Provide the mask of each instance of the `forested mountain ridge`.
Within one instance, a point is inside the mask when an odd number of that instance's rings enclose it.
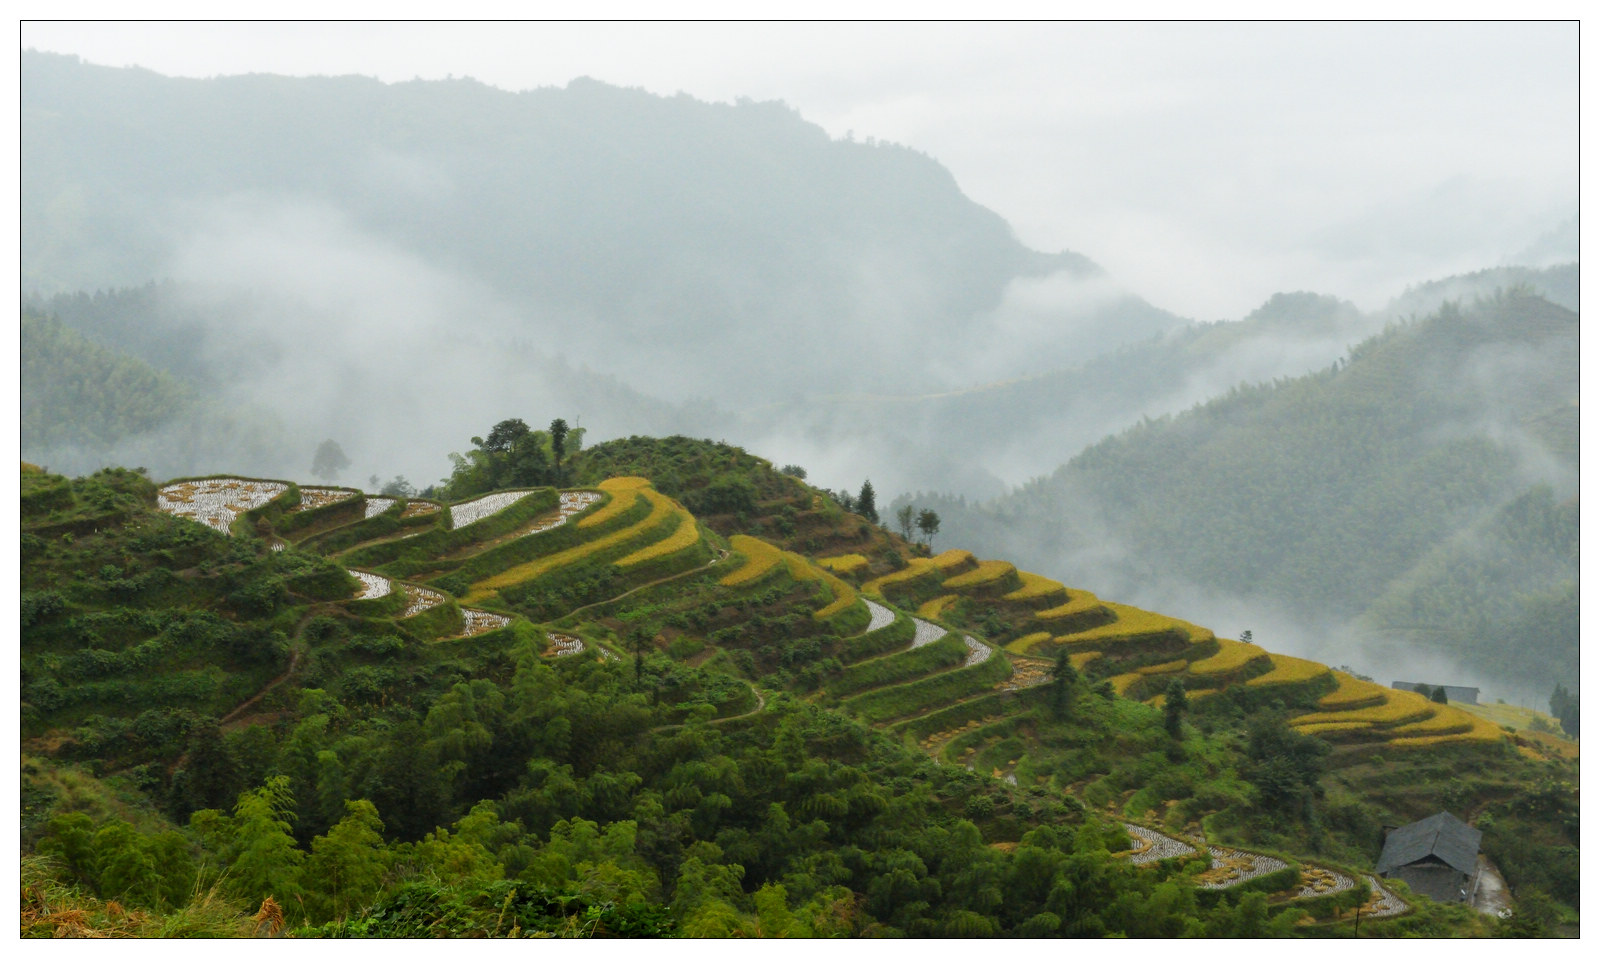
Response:
[[[1549,931],[1575,897],[1575,810],[1566,765],[1532,738],[1513,739],[1450,708],[1396,699],[1394,715],[1348,738],[1362,712],[1341,713],[1333,746],[1289,726],[1387,694],[1372,687],[952,549],[934,556],[736,447],[676,437],[579,447],[559,420],[547,432],[508,420],[475,441],[441,496],[528,469],[577,486],[501,489],[455,501],[368,497],[355,490],[223,477],[154,484],[127,470],[71,480],[23,468],[23,626],[24,848],[49,858],[26,858],[25,932],[61,932],[66,901],[86,906],[72,921],[125,932],[231,932],[285,918],[297,935],[685,934],[690,935],[1188,935],[1341,934],[1386,822],[1442,802],[1483,818],[1489,851],[1529,896],[1515,928]],[[1499,927],[1467,910],[1415,901],[1399,919],[1374,897],[1372,934],[1485,932]],[[1209,843],[1214,868],[1194,849],[1144,868],[1130,865],[1123,818]],[[1255,867],[1217,866],[1218,842],[1270,851]],[[1354,880],[1296,897],[1316,868]],[[1543,777],[1535,806],[1518,784]]]
[[[1489,677],[1542,698],[1577,666],[1576,607],[1558,631],[1546,625],[1513,643],[1495,642],[1519,615],[1549,617],[1518,604],[1558,602],[1576,576],[1576,491],[1577,315],[1521,288],[1464,307],[1449,305],[1428,318],[1400,324],[1352,349],[1347,360],[1309,376],[1240,388],[1178,416],[1155,419],[1089,448],[1053,474],[976,510],[933,497],[917,498],[938,508],[954,535],[983,549],[1006,541],[1029,565],[1152,600],[1163,582],[1185,582],[1213,596],[1212,610],[1229,603],[1255,610],[1286,609],[1301,622],[1327,624],[1323,646],[1299,645],[1297,651],[1330,658],[1359,645],[1337,635],[1365,609],[1380,606],[1361,621],[1396,628],[1395,611],[1421,601],[1404,593],[1441,576],[1417,568],[1447,562],[1433,550],[1466,549],[1475,523],[1505,529],[1495,515],[1512,508],[1539,542],[1499,534],[1498,558],[1476,566],[1486,577],[1458,587],[1453,628],[1429,621],[1424,648],[1392,643],[1363,662],[1370,671],[1386,660],[1396,672],[1431,653],[1432,670],[1451,659],[1473,677]]]

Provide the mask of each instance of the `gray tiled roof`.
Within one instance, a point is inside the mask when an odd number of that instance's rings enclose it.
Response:
[[[1441,813],[1396,829],[1389,834],[1376,868],[1380,875],[1431,856],[1435,857],[1462,873],[1473,874],[1482,833],[1447,812]]]

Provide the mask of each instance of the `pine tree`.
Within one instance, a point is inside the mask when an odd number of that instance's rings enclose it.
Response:
[[[879,522],[879,515],[875,505],[875,492],[869,478],[863,484],[856,498],[856,512],[875,525]]]
[[[1173,740],[1178,740],[1182,738],[1181,724],[1182,718],[1188,707],[1186,692],[1181,681],[1174,679],[1168,686],[1164,708],[1164,719],[1166,730]]]

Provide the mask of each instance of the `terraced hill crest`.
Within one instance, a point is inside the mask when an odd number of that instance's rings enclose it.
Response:
[[[24,471],[25,549],[48,560],[27,577],[24,743],[32,755],[98,755],[105,729],[128,739],[131,758],[162,755],[167,775],[182,778],[188,753],[162,754],[152,702],[165,704],[175,692],[232,743],[271,728],[290,736],[286,718],[331,696],[366,709],[405,704],[427,682],[429,729],[473,741],[475,700],[538,703],[538,689],[505,686],[507,661],[548,663],[549,682],[605,681],[630,689],[632,733],[584,728],[585,750],[616,750],[640,735],[659,744],[702,728],[758,736],[802,704],[833,723],[825,748],[860,757],[870,742],[995,791],[1012,804],[990,844],[1011,848],[1036,812],[1111,820],[1129,866],[1187,875],[1205,893],[1268,892],[1279,911],[1317,900],[1316,922],[1413,915],[1414,902],[1367,875],[1376,852],[1361,845],[1366,827],[1348,813],[1332,850],[1301,831],[1314,790],[1327,783],[1333,811],[1349,792],[1382,797],[1384,817],[1408,815],[1441,793],[1417,787],[1416,770],[1494,769],[1472,802],[1515,803],[1511,781],[1567,768],[1563,749],[1454,708],[1090,593],[960,548],[933,554],[840,507],[831,496],[751,460],[748,476],[671,470],[683,444],[632,442],[596,458],[632,469],[601,477],[579,465],[573,486],[497,489],[456,499],[369,495],[358,489],[237,476],[195,477],[154,486],[125,471],[102,481],[121,493],[84,495],[95,485]],[[98,543],[105,557],[148,551],[138,563],[85,577],[51,564],[47,538],[73,548],[76,536]],[[1279,737],[1263,748],[1312,764],[1262,770],[1253,758],[1260,736]],[[151,656],[167,657],[146,683],[75,681],[148,669]],[[1265,808],[1292,812],[1272,833],[1252,824]],[[705,443],[695,453],[713,461],[743,455]],[[578,735],[580,715],[570,714],[549,734]],[[821,806],[798,809],[804,816],[857,814]],[[988,797],[967,812],[988,823]],[[206,649],[229,649],[221,671]]]
[[[1270,699],[1299,705],[1291,727],[1337,744],[1398,747],[1501,742],[1503,730],[1467,712],[1246,643],[1218,637],[1204,627],[1125,605],[960,549],[905,560],[903,568],[877,575],[860,553],[813,560],[751,534],[723,538],[643,477],[617,475],[586,489],[503,490],[453,505],[368,497],[360,491],[298,486],[286,481],[220,477],[172,482],[159,490],[158,508],[233,534],[266,538],[276,548],[304,548],[336,560],[359,582],[349,601],[362,610],[385,611],[435,639],[466,639],[519,622],[579,632],[587,649],[623,656],[639,596],[659,596],[672,583],[695,587],[672,601],[653,642],[686,641],[745,651],[758,663],[761,637],[746,627],[718,630],[705,608],[776,590],[812,609],[799,631],[810,634],[829,665],[814,672],[815,692],[852,714],[915,737],[947,760],[1004,718],[1016,690],[1046,683],[1058,657],[1117,695],[1160,707],[1175,682],[1195,701],[1227,691],[1243,701]]]

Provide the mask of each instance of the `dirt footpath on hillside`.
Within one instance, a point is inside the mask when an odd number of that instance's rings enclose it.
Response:
[[[1501,915],[1504,910],[1509,910],[1512,902],[1508,887],[1502,875],[1481,853],[1478,858],[1479,862],[1479,878],[1472,905],[1478,912],[1491,915]]]

